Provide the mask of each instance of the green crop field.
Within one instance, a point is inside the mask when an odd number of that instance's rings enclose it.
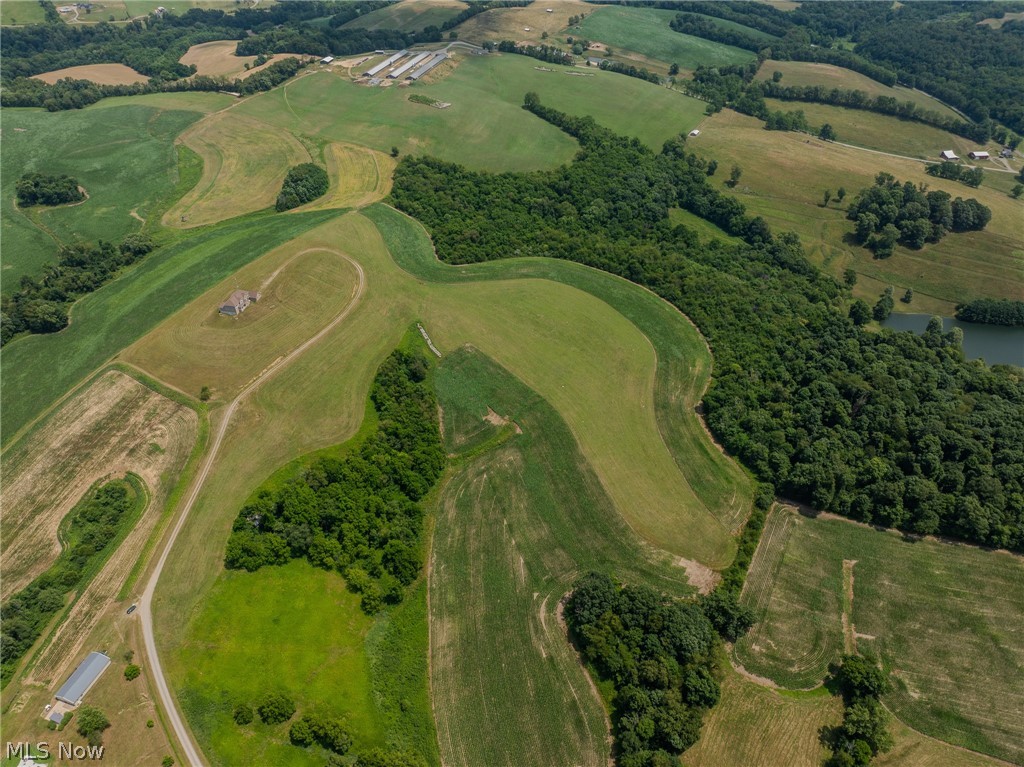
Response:
[[[615,52],[632,51],[666,64],[677,63],[683,70],[694,70],[698,65],[717,66],[747,63],[755,58],[754,52],[673,31],[668,24],[677,15],[676,11],[634,7],[604,7],[591,11],[578,28],[574,28],[569,32],[607,45]],[[763,35],[769,41],[770,36],[734,24],[745,31]],[[731,22],[714,19],[715,24],[726,26]]]
[[[688,592],[685,574],[663,557],[655,561],[623,523],[565,423],[547,402],[478,351],[462,348],[443,359],[436,378],[449,451],[464,443],[471,458],[456,468],[437,501],[431,585],[431,653],[432,687],[443,761],[449,765],[516,765],[517,754],[529,754],[530,765],[604,765],[608,759],[605,716],[600,703],[565,636],[558,614],[558,603],[575,578],[592,569],[611,571],[630,582],[645,582],[679,595]],[[513,422],[503,426],[487,423],[488,409]]]
[[[1020,242],[1020,222],[1024,204],[985,184],[976,189],[927,175],[922,163],[820,141],[804,134],[764,130],[761,121],[726,110],[704,121],[700,136],[688,139],[688,146],[719,163],[718,177],[723,179],[732,165],[739,165],[744,173],[734,193],[753,215],[762,215],[776,231],[793,230],[800,235],[812,261],[839,277],[850,267],[862,278],[853,293],[873,303],[886,285],[895,285],[898,294],[910,287],[916,293],[912,305],[897,303],[898,310],[950,315],[955,305],[979,297],[1019,298],[1024,292],[1024,254]],[[849,200],[861,189],[872,184],[876,173],[889,172],[902,181],[927,184],[930,189],[943,189],[955,197],[974,197],[992,209],[992,219],[985,231],[949,235],[940,242],[915,252],[899,245],[891,258],[880,260],[848,240],[853,224],[846,219],[845,205],[832,200],[828,208],[821,207],[823,190],[845,187]]]
[[[4,109],[0,118],[4,137],[0,199],[4,256],[2,277],[5,292],[15,289],[22,275],[38,275],[46,264],[55,263],[58,244],[103,239],[116,242],[144,225],[131,212],[145,220],[174,189],[178,169],[173,142],[176,135],[202,116],[197,111],[158,109],[148,106],[126,105],[103,110],[72,110],[53,114],[38,109]],[[68,174],[77,178],[90,197],[83,203],[71,206],[15,208],[15,183],[26,172]]]
[[[406,88],[370,88],[354,84],[336,74],[322,73],[301,77],[282,87],[250,99],[231,110],[297,133],[328,140],[360,144],[388,153],[394,145],[404,154],[429,154],[482,169],[501,171],[547,168],[572,159],[577,144],[555,128],[542,123],[520,108],[526,91],[536,91],[546,103],[558,104],[569,113],[592,115],[600,123],[658,148],[670,137],[689,130],[701,119],[704,103],[631,77],[605,72],[589,72],[594,76],[572,76],[565,73],[576,70],[555,66],[546,72],[534,68],[542,63],[530,58],[508,54],[459,58],[453,73],[435,83],[414,85],[413,90],[452,104],[448,109],[430,109],[409,101]]]
[[[360,16],[344,25],[345,28],[359,28],[373,30],[395,30],[409,32],[419,31],[429,26],[439,26],[469,6],[458,0],[407,0],[382,8]]]
[[[1018,556],[928,540],[914,542],[845,521],[830,519],[808,519],[789,510],[776,510],[770,517],[749,576],[743,600],[755,608],[762,620],[735,648],[736,657],[747,670],[791,687],[813,686],[822,680],[829,664],[843,651],[843,560],[853,562],[853,605],[850,621],[857,650],[877,653],[890,673],[895,689],[884,701],[902,721],[921,732],[948,742],[1018,763],[1024,756],[1024,723],[1014,712],[1024,707],[1024,693],[1018,683],[1024,672],[1024,564]]]
[[[872,96],[886,96],[894,98],[901,103],[910,101],[924,109],[935,112],[945,117],[964,119],[957,112],[933,97],[923,92],[901,86],[890,87],[851,70],[828,64],[807,62],[781,61],[769,59],[763,63],[756,77],[759,80],[769,80],[776,71],[783,73],[782,86],[819,86],[849,90],[860,90]]]

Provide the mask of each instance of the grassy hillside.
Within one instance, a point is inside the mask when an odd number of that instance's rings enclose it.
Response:
[[[203,115],[187,109],[164,109],[132,104],[100,110],[75,110],[53,113],[35,109],[4,109],[0,121],[4,137],[0,199],[4,253],[2,278],[5,292],[16,288],[21,275],[38,275],[46,264],[55,263],[58,244],[103,239],[116,242],[143,226],[143,222],[129,214],[133,211],[144,220],[158,210],[164,198],[173,191],[177,178],[177,162],[173,143],[176,136]],[[27,171],[73,175],[86,190],[90,199],[75,206],[17,209],[14,202],[16,181]]]
[[[570,34],[606,44],[615,51],[633,51],[666,64],[677,63],[683,70],[693,70],[699,65],[716,66],[746,63],[756,58],[753,52],[696,37],[675,32],[668,25],[678,12],[652,8],[630,7],[591,7],[592,9],[579,27],[568,30]],[[745,32],[763,36],[767,41],[771,36],[734,24]],[[731,23],[716,19],[715,23],[725,26]]]
[[[373,30],[395,30],[407,32],[419,31],[429,26],[439,26],[469,6],[458,0],[406,0],[360,16],[345,24],[343,28],[357,28]]]
[[[433,109],[408,101],[409,90],[402,88],[371,88],[355,85],[336,74],[320,73],[302,77],[278,89],[245,101],[230,112],[247,115],[287,130],[327,140],[360,144],[388,153],[394,145],[404,154],[430,154],[477,168],[500,171],[537,169],[568,161],[576,151],[576,143],[552,126],[541,125],[520,107],[526,92],[532,91],[576,114],[591,114],[601,123],[659,148],[667,138],[694,127],[703,112],[703,103],[634,78],[591,70],[592,77],[566,75],[567,67],[551,67],[556,71],[539,71],[540,61],[510,54],[460,58],[452,74],[433,84],[415,86],[412,90],[452,104],[448,109]]]
[[[735,193],[752,214],[762,215],[776,231],[796,230],[809,250],[810,259],[840,278],[845,268],[852,268],[861,277],[853,293],[873,303],[886,285],[895,285],[898,295],[910,286],[916,293],[912,305],[897,303],[897,310],[951,315],[954,305],[981,296],[1019,298],[1024,292],[1024,255],[1020,243],[1020,222],[1024,203],[985,183],[978,190],[926,175],[924,164],[824,142],[803,134],[764,130],[761,121],[726,110],[704,121],[701,136],[688,139],[688,147],[719,162],[718,180],[735,163],[744,171]],[[845,218],[845,205],[832,200],[828,208],[821,207],[823,190],[845,187],[849,200],[884,170],[903,181],[927,184],[930,189],[943,189],[955,197],[974,197],[992,209],[993,217],[985,231],[951,235],[917,252],[900,246],[890,259],[880,260],[847,239],[853,224]]]
[[[643,546],[623,523],[565,423],[548,403],[477,351],[464,348],[444,358],[436,376],[448,450],[458,452],[461,445],[470,456],[445,485],[437,504],[431,584],[431,645],[432,687],[443,759],[447,765],[514,765],[527,752],[532,765],[604,765],[608,758],[607,727],[602,707],[565,636],[557,605],[575,578],[592,569],[610,571],[631,582],[644,582],[680,595],[688,591],[684,572],[664,560],[651,562]],[[503,426],[486,422],[488,410],[512,421]]]
[[[845,521],[807,518],[781,509],[769,519],[742,598],[762,616],[755,629],[736,645],[736,657],[750,672],[764,675],[786,686],[809,686],[818,683],[844,647],[844,566],[852,575],[852,612],[846,609],[850,635],[846,640],[861,651],[876,652],[890,672],[895,689],[884,701],[902,721],[922,732],[945,741],[1018,763],[1024,755],[1024,730],[1016,713],[1024,703],[1024,693],[1018,683],[1024,672],[1024,561],[1013,555],[927,540],[914,542]]]

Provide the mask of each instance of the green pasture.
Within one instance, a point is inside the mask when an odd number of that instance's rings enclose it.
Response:
[[[435,379],[443,412],[448,450],[467,445],[470,458],[458,465],[437,500],[433,556],[437,562],[431,578],[432,688],[443,761],[449,765],[514,765],[526,753],[531,765],[599,765],[608,762],[605,714],[558,622],[557,605],[576,577],[594,569],[681,595],[690,592],[685,574],[665,556],[653,557],[628,529],[578,447],[569,426],[547,402],[481,353],[465,347],[443,358]],[[513,422],[503,427],[485,423],[488,408]]]
[[[756,55],[750,51],[697,37],[676,32],[668,24],[678,13],[674,11],[639,7],[602,7],[588,14],[580,26],[569,30],[571,34],[608,45],[615,51],[632,51],[667,64],[677,63],[681,69],[692,70],[700,66],[720,66],[746,63],[754,59]],[[735,23],[714,19],[714,23],[723,26],[733,26],[751,34],[762,36],[769,42],[770,36]]]
[[[255,258],[337,214],[334,210],[299,214],[249,217],[210,228],[153,252],[124,275],[77,302],[71,311],[71,326],[56,334],[24,336],[4,347],[2,358],[2,401],[5,444],[28,423],[99,366],[204,291]]]
[[[4,139],[0,201],[2,216],[3,259],[2,276],[4,293],[16,289],[21,275],[37,276],[45,265],[55,262],[59,245],[79,241],[94,242],[100,239],[117,242],[144,225],[130,214],[133,210],[144,220],[175,187],[177,170],[173,141],[179,133],[202,116],[198,112],[178,109],[170,110],[132,104],[103,110],[74,110],[52,113],[36,109],[4,109],[0,118]],[[15,185],[22,174],[32,172],[67,174],[77,178],[90,197],[79,205],[20,209],[15,206]]]
[[[543,64],[535,59],[510,54],[461,57],[453,73],[435,83],[414,85],[411,90],[453,104],[447,109],[433,109],[408,101],[408,88],[369,88],[327,72],[301,77],[282,87],[247,100],[236,108],[240,112],[298,133],[328,140],[354,142],[388,153],[394,145],[404,154],[428,154],[476,168],[496,171],[546,169],[570,160],[578,148],[574,140],[557,129],[541,122],[521,108],[525,93],[535,90],[544,102],[573,114],[588,114],[614,131],[637,137],[658,150],[666,139],[690,130],[702,118],[704,103],[638,79],[592,69],[587,76],[566,74],[582,70]],[[553,71],[540,71],[538,65]]]
[[[0,4],[0,25],[23,25],[41,23],[45,22],[45,13],[39,3],[32,0],[7,0]]]
[[[394,30],[408,32],[415,32],[430,26],[440,26],[467,7],[464,3],[453,0],[415,0],[411,2],[402,2],[372,11],[345,24],[343,28],[359,28],[371,30]]]
[[[736,657],[748,671],[768,677],[787,687],[806,687],[819,683],[843,649],[842,617],[843,559],[853,561],[853,621],[858,651],[878,654],[889,673],[895,689],[884,700],[898,718],[916,730],[944,741],[1017,763],[1024,757],[1024,721],[1017,714],[1024,705],[1024,693],[1018,681],[1024,677],[1024,564],[1019,556],[930,540],[913,540],[836,519],[810,519],[785,509],[772,512],[750,571],[743,599],[759,613],[760,622],[736,647]]]

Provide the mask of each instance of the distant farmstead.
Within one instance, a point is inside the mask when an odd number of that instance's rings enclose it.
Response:
[[[252,303],[257,302],[261,297],[260,291],[239,290],[235,290],[229,297],[226,302],[221,305],[219,309],[220,313],[227,316],[237,317]]]
[[[959,159],[957,155],[951,150],[945,150],[940,153],[940,157],[944,160],[949,161],[954,161]]]
[[[990,159],[990,154],[986,151],[982,151],[973,151],[968,154],[971,159],[977,160]]]
[[[110,663],[109,657],[99,652],[92,652],[76,669],[56,694],[56,699],[71,706],[78,706],[86,694]]]

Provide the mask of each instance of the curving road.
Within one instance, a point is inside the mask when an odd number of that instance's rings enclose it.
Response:
[[[343,258],[354,266],[358,275],[358,281],[352,299],[334,319],[316,334],[270,365],[240,391],[228,406],[212,440],[210,447],[188,495],[140,599],[138,610],[142,626],[145,649],[149,662],[149,668],[168,719],[183,750],[186,761],[194,767],[201,767],[205,764],[200,751],[182,717],[165,678],[155,644],[152,617],[152,601],[156,586],[170,552],[208,476],[233,416],[242,401],[271,377],[317,342],[344,320],[359,303],[365,290],[366,281],[363,267],[344,253],[323,248],[311,248],[298,253],[296,257],[315,251],[326,251]]]

